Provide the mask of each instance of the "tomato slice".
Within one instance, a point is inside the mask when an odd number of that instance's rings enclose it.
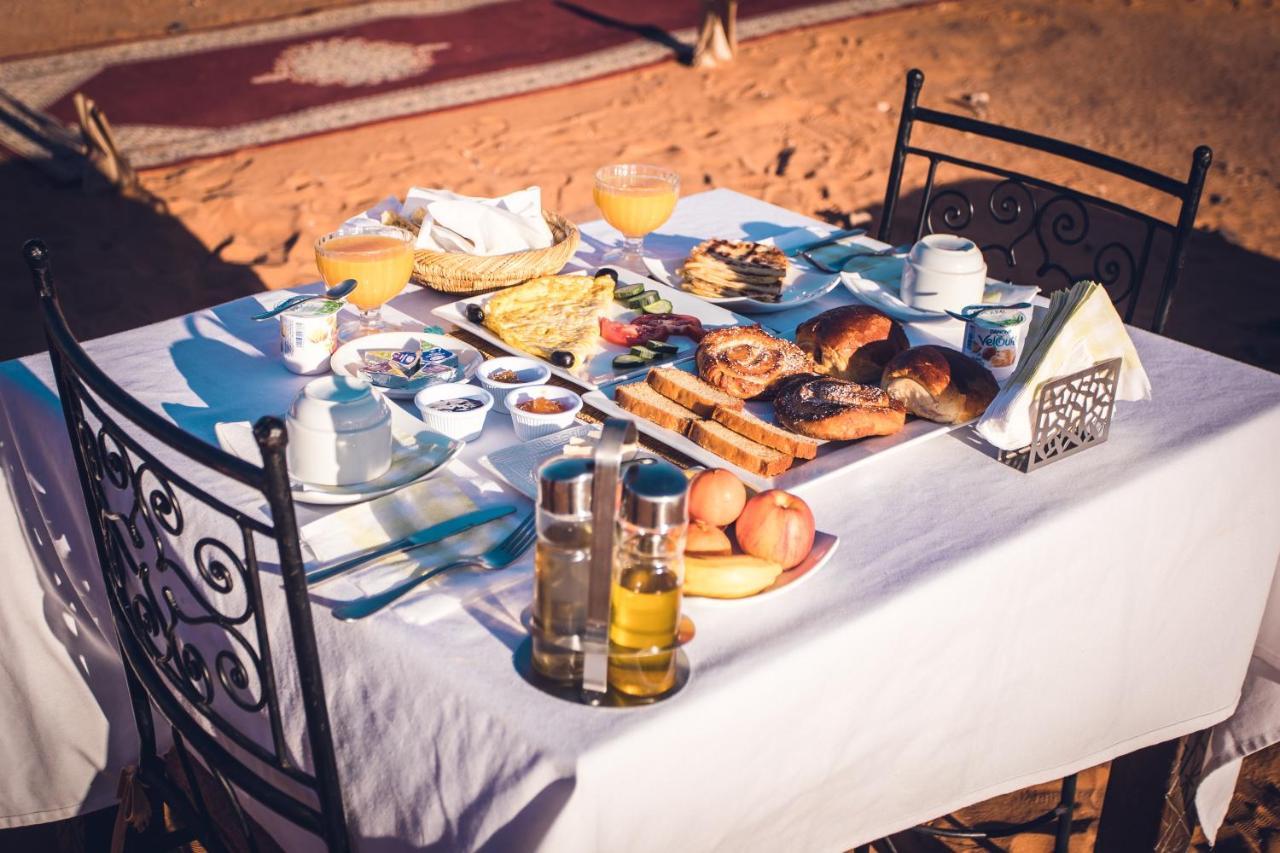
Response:
[[[669,334],[668,329],[664,326],[655,326],[651,324],[627,323],[600,318],[600,329],[602,337],[610,343],[620,346],[630,346],[642,344],[654,340],[666,340]]]

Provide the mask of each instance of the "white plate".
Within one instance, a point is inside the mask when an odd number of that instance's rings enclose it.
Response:
[[[792,309],[822,297],[833,289],[839,282],[840,275],[824,273],[793,258],[789,258],[787,274],[784,278],[782,293],[779,302],[768,302],[745,297],[696,297],[729,310],[749,314],[776,313]],[[679,287],[681,275],[676,271],[684,261],[644,257],[644,262],[651,275],[657,280],[672,287]]]
[[[689,595],[683,599],[684,605],[696,610],[703,607],[732,607],[762,600],[769,600],[800,585],[800,583],[808,579],[829,562],[839,543],[839,537],[818,530],[815,534],[814,544],[809,554],[800,564],[782,573],[773,584],[755,595],[732,599],[722,599]]]
[[[704,448],[682,435],[624,410],[613,399],[620,381],[583,394],[584,402],[604,414],[634,420],[638,430],[680,453],[709,467],[724,467],[731,470],[750,487],[760,490],[775,488],[787,489],[818,480],[855,465],[883,457],[900,448],[943,435],[958,425],[942,424],[916,418],[908,418],[904,428],[894,435],[870,437],[848,442],[829,441],[821,444],[814,460],[796,460],[791,469],[774,477],[765,477],[745,470]],[[770,423],[774,422],[772,403],[747,401],[745,410]],[[694,366],[690,361],[676,366],[694,373]]]
[[[692,358],[696,350],[696,342],[684,337],[673,337],[667,342],[678,347],[678,352],[673,357],[630,368],[618,369],[611,366],[615,357],[629,352],[629,348],[614,345],[602,340],[600,349],[586,364],[569,369],[561,368],[543,359],[554,374],[589,389],[595,389],[604,384],[644,375],[650,366],[667,365]],[[753,321],[687,293],[668,287],[649,278],[627,270],[618,270],[620,282],[626,284],[642,284],[672,303],[674,313],[696,316],[707,331],[726,326],[755,325]],[[538,358],[505,342],[482,324],[473,322],[466,317],[466,306],[476,304],[483,308],[492,294],[482,294],[432,309],[433,314],[490,342],[508,352]],[[639,313],[612,301],[606,315],[611,320],[630,319]]]
[[[897,284],[900,280],[902,267],[905,262],[902,258],[887,259],[865,273],[845,271],[838,276],[844,285],[854,296],[900,321],[931,323],[949,319],[949,315],[944,312],[936,312],[919,309],[906,305],[900,298]],[[1031,300],[1040,290],[1035,286],[1020,286],[987,278],[983,300],[987,304],[1012,304]]]
[[[458,356],[463,375],[453,381],[465,382],[470,379],[484,360],[483,355],[473,347],[451,336],[420,332],[395,331],[375,334],[359,338],[343,345],[331,355],[330,366],[335,375],[359,377],[365,350],[404,350],[412,340],[420,341],[424,349],[436,346],[450,350]],[[378,388],[382,392],[394,399],[412,400],[416,393],[428,384],[424,382],[411,383],[403,388]]]
[[[345,486],[332,486],[311,484],[291,479],[291,492],[294,502],[317,505],[347,505],[373,499],[392,492],[406,485],[432,476],[442,470],[465,445],[429,430],[421,420],[394,403],[390,403],[394,441],[392,466],[385,475],[367,482]],[[215,430],[220,446],[228,452],[254,465],[262,465],[261,457],[248,422],[216,424]]]

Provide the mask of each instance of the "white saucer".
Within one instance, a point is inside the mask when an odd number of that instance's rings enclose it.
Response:
[[[403,350],[411,340],[421,341],[424,347],[436,346],[451,350],[458,358],[463,374],[452,381],[464,382],[470,379],[484,360],[483,355],[473,347],[456,338],[445,335],[421,332],[394,331],[370,335],[353,340],[339,347],[331,356],[330,365],[335,375],[359,377],[363,362],[362,353],[368,350]],[[424,382],[412,382],[403,388],[379,388],[382,392],[393,399],[412,400],[416,393],[428,384]]]

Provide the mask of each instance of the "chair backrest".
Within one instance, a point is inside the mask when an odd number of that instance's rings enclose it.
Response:
[[[1160,284],[1149,327],[1159,334],[1165,325],[1212,155],[1209,147],[1200,145],[1192,154],[1188,179],[1181,181],[1089,149],[1036,134],[919,106],[918,100],[925,76],[918,68],[907,73],[905,96],[881,215],[878,238],[892,243],[892,227],[908,156],[923,158],[929,165],[912,239],[937,230],[958,235],[978,230],[981,209],[994,238],[980,241],[983,251],[1013,273],[1022,273],[1020,282],[1049,288],[1087,277],[1105,284],[1117,304],[1123,302],[1125,322],[1133,322],[1143,282],[1151,275]],[[1180,207],[1176,221],[1170,222],[1096,196],[1012,170],[912,144],[912,131],[917,124],[933,125],[1052,155],[1110,173],[1178,200]],[[935,193],[936,176],[940,163],[991,176],[994,185],[984,189],[987,204],[977,209],[965,188],[948,186]],[[1168,244],[1163,271],[1152,271],[1153,247],[1159,235]],[[1090,209],[1101,214],[1105,224],[1091,232]],[[1112,226],[1123,222],[1122,234]]]
[[[280,419],[265,416],[253,426],[264,464],[258,468],[192,436],[143,405],[103,373],[70,332],[55,293],[46,246],[34,240],[24,245],[24,257],[34,276],[53,367],[134,705],[144,766],[157,764],[152,702],[230,796],[243,826],[243,815],[232,785],[326,842],[331,850],[350,849],[285,460],[286,431]],[[282,662],[272,656],[271,617],[286,617],[313,770],[303,769],[289,754],[277,675]],[[196,485],[190,475],[199,468],[260,493],[271,509],[271,524],[243,513]],[[262,542],[276,544],[285,606],[266,613],[258,552]]]

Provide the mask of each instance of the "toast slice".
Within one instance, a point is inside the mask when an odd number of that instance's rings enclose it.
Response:
[[[700,420],[694,422],[689,431],[689,437],[699,445],[745,470],[764,476],[775,476],[789,469],[793,461],[791,456],[753,441],[729,429],[716,421]]]
[[[698,415],[687,408],[663,396],[643,381],[619,386],[615,389],[615,402],[623,409],[682,435],[687,434],[690,428],[698,419]]]
[[[744,406],[741,400],[719,390],[691,373],[675,368],[652,368],[646,378],[647,384],[663,396],[692,411],[700,417],[710,417],[717,407],[728,409],[740,409]]]
[[[813,439],[791,432],[762,420],[744,410],[717,406],[711,415],[712,419],[739,434],[769,448],[806,460],[815,458],[819,443]]]

